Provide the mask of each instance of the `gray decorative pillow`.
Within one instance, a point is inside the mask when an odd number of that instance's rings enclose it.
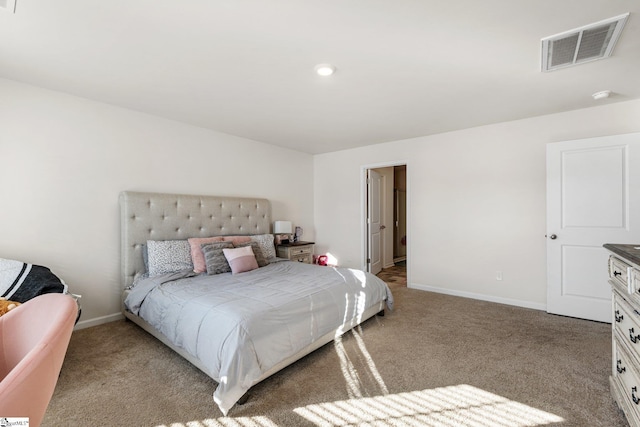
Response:
[[[230,266],[223,252],[222,248],[234,248],[232,242],[213,242],[201,245],[202,250],[204,255],[207,272],[207,274],[212,275],[230,272],[232,271]]]
[[[265,259],[269,260],[276,257],[276,252],[274,242],[274,238],[273,234],[263,234],[261,235],[254,235],[250,236],[252,242],[256,242],[259,246]]]
[[[148,240],[146,246],[147,252],[148,272],[150,277],[162,274],[175,272],[189,269],[192,270],[193,268],[190,251],[190,247],[187,240],[174,240],[158,241]]]
[[[259,267],[263,267],[269,264],[269,263],[264,255],[262,250],[258,242],[252,241],[251,242],[235,244],[234,247],[238,248],[239,247],[244,247],[248,246],[252,247],[252,249]]]

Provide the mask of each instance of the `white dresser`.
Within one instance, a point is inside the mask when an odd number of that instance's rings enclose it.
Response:
[[[603,246],[611,252],[609,259],[609,280],[612,290],[612,374],[610,378],[610,385],[612,396],[624,413],[630,425],[640,427],[640,245],[627,245],[607,244]]]

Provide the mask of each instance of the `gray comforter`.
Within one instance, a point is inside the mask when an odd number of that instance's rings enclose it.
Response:
[[[325,267],[287,261],[273,263],[253,271],[234,275],[228,273],[211,276],[204,274],[195,276],[190,272],[158,276],[140,281],[132,289],[125,301],[126,308],[156,328],[172,342],[200,360],[219,384],[213,396],[224,415],[262,375],[283,360],[294,355],[322,336],[335,331],[338,336],[363,320],[361,314],[384,299],[391,310],[394,299],[387,285],[377,277],[359,270]]]

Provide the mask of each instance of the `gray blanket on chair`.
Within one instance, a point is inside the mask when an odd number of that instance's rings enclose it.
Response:
[[[4,259],[0,258],[0,296],[6,299],[23,303],[39,295],[47,293],[68,293],[68,286],[48,268],[43,266],[30,264],[15,260]]]

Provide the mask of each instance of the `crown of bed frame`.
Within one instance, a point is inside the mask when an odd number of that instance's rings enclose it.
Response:
[[[121,216],[121,280],[124,287],[133,283],[135,275],[144,272],[143,245],[149,240],[181,240],[193,237],[205,237],[221,235],[250,235],[271,233],[271,206],[269,200],[261,198],[207,196],[123,191],[119,197]]]

